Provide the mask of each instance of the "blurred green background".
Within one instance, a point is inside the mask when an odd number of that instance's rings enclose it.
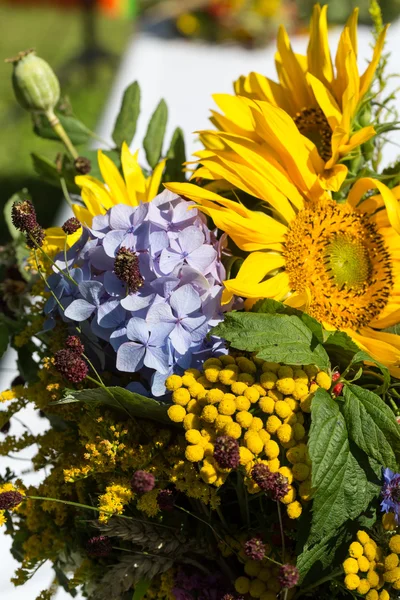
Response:
[[[46,6],[36,7],[11,4],[0,4],[0,21],[1,25],[0,48],[0,208],[17,191],[24,187],[28,188],[34,200],[40,221],[44,227],[51,225],[61,199],[61,191],[39,180],[33,168],[30,153],[37,152],[53,160],[60,147],[58,143],[41,139],[33,134],[31,116],[16,103],[11,85],[12,65],[4,63],[4,59],[15,56],[21,50],[35,48],[40,56],[49,62],[59,77],[63,94],[71,98],[74,114],[90,128],[94,129],[110,91],[119,61],[133,26],[129,20],[110,19],[100,15],[96,16],[96,37],[100,52],[96,51],[91,55],[85,52],[85,30],[82,12],[72,8],[67,10]],[[3,244],[6,236],[4,221],[0,217],[0,239]]]

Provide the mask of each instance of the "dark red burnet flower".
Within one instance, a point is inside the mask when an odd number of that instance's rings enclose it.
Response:
[[[280,567],[278,576],[278,580],[282,588],[290,589],[296,586],[299,580],[299,572],[296,566],[289,564],[285,564]]]
[[[66,220],[62,226],[63,231],[68,235],[70,235],[76,232],[81,226],[80,222],[79,221],[76,217],[72,217],[67,220]]]
[[[289,491],[288,479],[277,472],[272,473],[266,464],[258,463],[252,468],[251,475],[252,479],[259,485],[260,489],[270,496],[273,500],[278,501],[282,499]]]
[[[332,389],[332,393],[335,397],[339,396],[342,392],[344,385],[343,383],[337,383]],[[339,372],[335,372],[332,376],[332,381],[335,382],[340,379],[341,375]]]
[[[172,491],[168,489],[163,489],[165,490],[160,490],[157,495],[157,503],[160,509],[160,510],[167,511],[172,511],[174,507],[174,495]]]
[[[134,492],[139,493],[144,493],[149,492],[153,490],[155,485],[155,478],[153,474],[143,470],[137,470],[134,474],[131,480],[131,487]]]
[[[24,500],[24,496],[20,492],[10,490],[12,491],[7,491],[0,493],[0,510],[9,510],[14,508],[18,506]]]
[[[76,352],[68,348],[62,349],[56,352],[54,356],[54,360],[55,368],[68,380],[74,383],[79,383],[84,380],[88,373],[88,366],[84,359],[79,356]]]
[[[111,538],[102,535],[93,537],[87,542],[86,547],[87,554],[92,557],[106,557],[111,553],[112,549]]]
[[[251,559],[255,561],[260,561],[264,559],[265,553],[265,546],[260,536],[255,536],[244,543],[244,551],[246,555]]]
[[[238,468],[240,462],[239,445],[236,439],[227,435],[216,437],[214,448],[213,456],[215,460],[221,468],[234,469]]]
[[[115,274],[122,282],[126,283],[131,293],[135,292],[144,284],[144,280],[140,272],[138,255],[132,251],[125,247],[121,247],[118,251],[114,263],[114,270]]]
[[[68,336],[65,342],[65,346],[77,355],[80,356],[84,353],[84,346],[78,336],[74,335],[70,335],[72,336]]]
[[[45,237],[45,233],[42,227],[37,224],[33,229],[26,233],[26,244],[30,249],[34,249],[42,246]]]
[[[11,212],[11,217],[13,225],[20,231],[26,233],[31,231],[38,225],[37,221],[36,212],[32,203],[30,200],[26,199],[26,200],[17,201],[13,204]]]
[[[75,168],[77,172],[84,175],[88,174],[91,170],[91,161],[87,158],[83,156],[79,156],[75,159],[74,164]]]

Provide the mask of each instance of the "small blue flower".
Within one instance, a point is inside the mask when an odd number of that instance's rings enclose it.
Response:
[[[381,492],[383,499],[381,503],[381,508],[383,512],[390,513],[388,512],[394,513],[396,521],[399,525],[400,519],[400,474],[394,473],[390,468],[385,468],[383,471],[384,483]]]

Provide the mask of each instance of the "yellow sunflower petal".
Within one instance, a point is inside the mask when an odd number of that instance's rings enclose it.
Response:
[[[161,183],[162,175],[166,164],[166,160],[163,160],[158,163],[153,172],[151,176],[147,181],[146,186],[147,187],[146,196],[144,200],[146,202],[150,202],[158,193]]]
[[[327,4],[321,8],[319,4],[315,4],[313,10],[310,26],[310,37],[307,51],[308,65],[308,71],[321,81],[330,84],[333,80],[333,67],[330,52],[328,38],[327,15]]]
[[[319,106],[324,113],[332,130],[334,130],[341,122],[342,114],[338,105],[334,97],[326,86],[318,79],[310,73],[307,75],[307,79],[313,91]]]
[[[73,203],[72,208],[72,209],[76,218],[84,225],[88,227],[91,227],[94,214],[93,216],[90,211],[86,208],[82,206],[74,204]]]
[[[362,178],[355,183],[348,196],[347,202],[352,206],[356,207],[365,193],[372,189],[378,189],[385,204],[386,209],[390,224],[399,235],[400,233],[400,207],[399,202],[392,190],[390,190],[387,186],[375,179],[371,178]]]
[[[292,49],[288,35],[282,24],[279,29],[277,43],[278,50],[276,54],[277,70],[281,80],[281,84],[289,90],[292,94],[293,98],[300,110],[306,106],[310,106],[313,100],[305,76],[304,71]]]
[[[366,70],[360,79],[360,92],[359,90],[360,99],[366,94],[370,87],[378,64],[381,56],[382,51],[384,46],[386,34],[389,25],[387,25],[382,31],[379,36],[375,46],[373,56],[371,61]]]
[[[265,252],[253,252],[247,256],[240,268],[239,272],[234,281],[244,285],[261,282],[265,278],[267,274],[274,270],[284,266],[285,260],[283,255]]]
[[[211,217],[218,228],[226,232],[240,248],[248,252],[266,249],[273,249],[280,250],[285,238],[286,227],[264,213],[249,210],[239,203],[228,200],[212,192],[188,183],[165,184],[168,190],[183,196],[200,204],[200,209]]]
[[[212,96],[216,103],[230,121],[246,131],[250,132],[254,131],[255,126],[254,119],[247,100],[243,97],[228,95],[230,94],[216,94]]]
[[[132,206],[136,206],[139,202],[138,198],[138,194],[144,194],[146,187],[146,180],[138,161],[138,150],[133,155],[125,141],[122,146],[121,157],[122,168],[123,170],[127,193]]]
[[[360,333],[352,332],[351,336],[357,343],[371,355],[371,357],[382,363],[389,368],[390,372],[396,376],[396,373],[400,372],[400,337],[394,334],[385,333],[376,331],[371,328],[363,328]]]
[[[348,172],[348,168],[342,164],[336,164],[331,168],[326,170],[320,175],[320,179],[323,185],[324,189],[331,191],[338,191],[341,187],[343,183],[346,178]]]
[[[278,273],[278,274],[261,283],[249,283],[243,284],[238,278],[225,281],[224,284],[227,290],[237,295],[247,298],[269,298],[282,299],[289,291],[289,279],[286,273]]]
[[[284,304],[297,309],[301,310],[306,313],[308,310],[312,300],[310,291],[307,287],[303,292],[298,292],[294,293],[284,300]]]
[[[110,191],[110,194],[114,205],[119,204],[129,204],[129,199],[126,186],[123,178],[122,177],[113,161],[100,150],[98,152],[98,163],[102,176]]]
[[[111,208],[114,204],[112,199],[110,193],[102,182],[91,176],[87,175],[83,176],[75,176],[75,182],[78,186],[82,188],[82,194],[86,189],[91,192],[96,200],[100,205],[106,209]]]
[[[359,130],[350,137],[348,143],[340,145],[338,149],[340,154],[344,156],[344,155],[349,153],[355,148],[359,146],[373,137],[376,133],[375,129],[371,126],[367,126]]]

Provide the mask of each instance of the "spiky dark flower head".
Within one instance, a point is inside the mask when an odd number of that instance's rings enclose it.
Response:
[[[66,220],[62,226],[63,231],[68,235],[70,235],[76,232],[81,226],[80,222],[79,221],[76,217],[72,217],[67,220]]]
[[[65,346],[77,355],[80,356],[84,353],[84,346],[78,336],[74,335],[72,335],[67,338],[65,342]]]
[[[27,199],[23,200],[17,201],[12,205],[11,216],[13,225],[20,231],[25,232],[31,231],[37,226],[37,222],[36,213],[33,205],[31,201]]]
[[[223,435],[218,437],[215,442],[213,456],[216,461],[221,468],[226,468],[235,469],[240,465],[239,445],[236,439],[232,437],[227,435]]]
[[[255,561],[260,561],[264,559],[265,553],[266,548],[262,541],[260,536],[255,536],[244,543],[244,551],[246,555],[250,558]]]
[[[56,369],[68,380],[74,383],[79,383],[85,378],[88,372],[88,367],[85,361],[73,351],[69,349],[61,349],[54,355]]]
[[[278,472],[272,473],[266,464],[262,463],[258,463],[252,468],[251,475],[254,481],[258,484],[262,491],[268,494],[273,500],[278,501],[282,499],[289,491],[288,480]]]
[[[0,432],[5,435],[9,433],[11,427],[11,423],[9,419],[0,429]]]
[[[137,470],[134,474],[131,480],[131,487],[134,492],[139,493],[144,493],[149,492],[154,489],[155,483],[155,478],[153,474],[142,470]]]
[[[9,510],[14,508],[18,506],[24,500],[24,496],[20,492],[11,490],[12,491],[7,491],[0,493],[0,510]]]
[[[93,537],[87,542],[86,549],[89,556],[96,557],[106,557],[111,553],[112,547],[111,539],[109,537],[101,535],[102,536],[97,536]]]
[[[157,502],[160,509],[161,510],[165,511],[169,511],[173,510],[174,506],[174,496],[172,491],[168,489],[164,489],[159,491],[157,497]]]
[[[83,175],[84,175],[88,174],[91,170],[91,162],[88,158],[81,156],[79,156],[75,159],[74,164],[75,168],[77,172]]]
[[[45,237],[45,233],[42,227],[37,223],[32,229],[26,232],[26,243],[29,248],[34,249],[42,246]]]
[[[296,586],[299,580],[299,572],[296,566],[289,564],[285,564],[280,567],[278,578],[279,582],[282,587],[288,589],[292,588]]]
[[[125,247],[121,247],[117,252],[114,264],[114,270],[115,274],[122,282],[126,283],[131,293],[135,293],[143,284],[144,280],[140,272],[138,256],[134,252]]]

